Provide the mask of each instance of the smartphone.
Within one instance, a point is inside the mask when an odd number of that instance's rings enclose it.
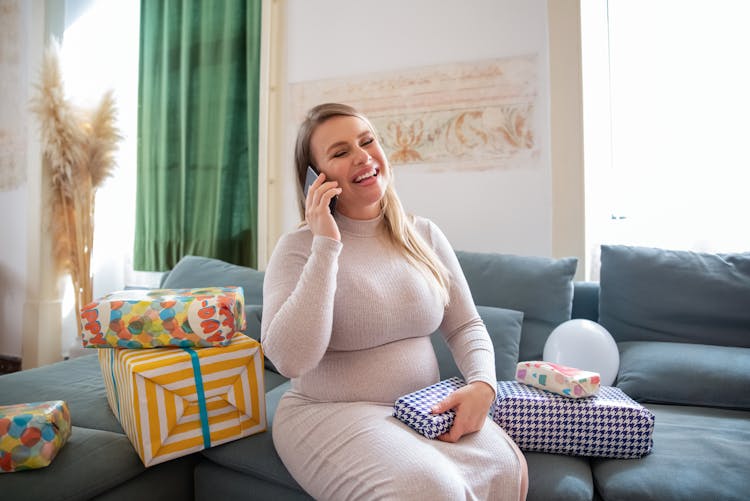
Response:
[[[304,194],[306,198],[309,188],[319,175],[318,171],[312,166],[308,166],[307,169],[305,185],[304,190]],[[329,207],[331,214],[334,214],[337,198],[338,197],[333,197],[329,203]]]

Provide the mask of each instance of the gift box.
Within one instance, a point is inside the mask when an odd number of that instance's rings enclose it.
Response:
[[[564,396],[574,398],[584,398],[595,394],[599,391],[601,377],[599,373],[582,370],[545,361],[524,361],[517,364],[516,375],[516,380],[529,385]]]
[[[0,406],[0,472],[9,472],[40,468],[48,466],[68,440],[71,433],[71,420],[67,404],[60,400]]]
[[[651,451],[653,444],[654,415],[647,409],[630,398],[617,388],[602,385],[597,395],[586,398],[572,399],[513,381],[500,381],[498,385],[497,398],[491,409],[493,420],[504,429],[522,450],[584,456],[592,456],[614,458],[635,458],[644,456]]]
[[[449,410],[440,414],[432,414],[430,410],[432,406],[442,401],[452,392],[464,386],[465,382],[455,376],[401,397],[394,403],[394,416],[425,437],[432,439],[449,431],[455,417],[455,411]]]
[[[81,308],[80,317],[83,347],[92,348],[153,348],[170,346],[181,347],[204,347],[228,345],[235,333],[245,329],[244,296],[242,287],[212,287],[199,289],[182,289],[126,290],[111,293]]]
[[[266,422],[262,351],[258,342],[244,335],[237,335],[228,346],[196,349],[189,348],[123,349],[98,350],[98,355],[110,407],[122,426],[146,467],[266,430]]]

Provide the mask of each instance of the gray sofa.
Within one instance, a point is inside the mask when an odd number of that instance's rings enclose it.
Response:
[[[512,379],[516,360],[540,359],[545,340],[553,328],[571,317],[600,321],[616,339],[622,356],[616,385],[655,413],[654,451],[644,458],[624,460],[580,457],[528,452],[530,500],[684,500],[746,500],[750,494],[750,254],[723,256],[623,246],[603,246],[600,283],[573,281],[577,260],[463,252],[457,252],[476,303],[496,346],[498,379]],[[0,405],[62,398],[68,402],[74,427],[71,439],[48,468],[0,475],[0,492],[3,499],[155,499],[309,499],[287,472],[274,450],[269,431],[145,469],[107,404],[96,355],[89,355],[56,364],[0,377]],[[247,335],[259,337],[263,273],[211,259],[187,256],[163,279],[164,288],[241,285],[245,288],[248,319]],[[267,362],[265,377],[268,420],[271,427],[275,406],[290,383]],[[433,339],[443,378],[458,373],[438,332]]]

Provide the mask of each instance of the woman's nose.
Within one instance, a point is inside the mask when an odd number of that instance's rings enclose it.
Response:
[[[356,154],[355,156],[355,160],[357,164],[363,164],[368,162],[371,157],[370,156],[366,149],[362,148],[357,148]]]

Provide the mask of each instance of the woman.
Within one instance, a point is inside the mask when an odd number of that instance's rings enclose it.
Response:
[[[301,194],[308,164],[321,173],[301,200],[306,224],[281,238],[265,270],[262,339],[265,354],[282,374],[292,378],[292,389],[282,397],[273,420],[273,441],[290,474],[316,499],[525,499],[527,476],[525,458],[503,430],[486,416],[495,395],[494,351],[452,248],[437,226],[424,218],[407,218],[393,187],[393,173],[369,120],[349,106],[331,103],[312,108],[298,131],[295,160]],[[419,435],[391,415],[396,398],[439,381],[437,362],[429,335],[440,327],[467,383],[434,408],[435,414],[453,408],[457,413],[451,430],[434,441]],[[333,196],[337,198],[335,214],[328,207]]]

